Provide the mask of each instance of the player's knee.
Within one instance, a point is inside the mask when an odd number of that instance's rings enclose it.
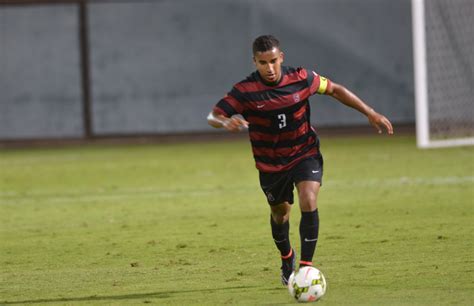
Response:
[[[278,224],[282,224],[288,221],[289,219],[291,206],[289,204],[285,203],[273,207],[271,208],[271,212],[273,220]]]
[[[311,190],[302,190],[299,195],[300,205],[303,210],[313,210],[317,208],[317,195],[315,191]]]
[[[272,211],[272,217],[276,224],[282,224],[288,221],[289,219],[289,212],[285,214],[286,213],[273,213]]]

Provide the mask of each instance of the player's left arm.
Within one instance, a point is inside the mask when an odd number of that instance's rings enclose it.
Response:
[[[331,96],[346,105],[353,108],[366,115],[371,125],[377,129],[378,133],[382,133],[382,126],[387,130],[388,134],[393,134],[393,128],[391,123],[386,117],[381,114],[377,112],[365,103],[359,97],[349,90],[343,86],[339,84],[332,82],[327,82],[329,83],[324,93],[325,94]]]

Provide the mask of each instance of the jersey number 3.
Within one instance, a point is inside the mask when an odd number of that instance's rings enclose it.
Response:
[[[281,129],[285,127],[286,127],[287,124],[286,119],[286,115],[284,114],[278,114],[277,118],[279,119],[279,128]]]

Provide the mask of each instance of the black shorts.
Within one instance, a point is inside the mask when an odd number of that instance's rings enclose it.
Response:
[[[286,201],[293,205],[294,199],[293,191],[296,184],[302,181],[316,181],[322,184],[323,168],[323,159],[321,155],[318,156],[305,159],[300,162],[291,169],[287,171],[272,173],[260,172],[259,177],[261,187],[267,198],[268,203],[271,205],[277,205]]]

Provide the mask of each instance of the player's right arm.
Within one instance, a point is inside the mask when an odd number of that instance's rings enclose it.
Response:
[[[248,122],[245,120],[241,118],[233,116],[234,117],[227,117],[221,114],[219,114],[215,111],[211,111],[207,117],[208,124],[213,127],[216,128],[224,128],[232,132],[237,132],[243,130],[244,128],[248,128]]]

